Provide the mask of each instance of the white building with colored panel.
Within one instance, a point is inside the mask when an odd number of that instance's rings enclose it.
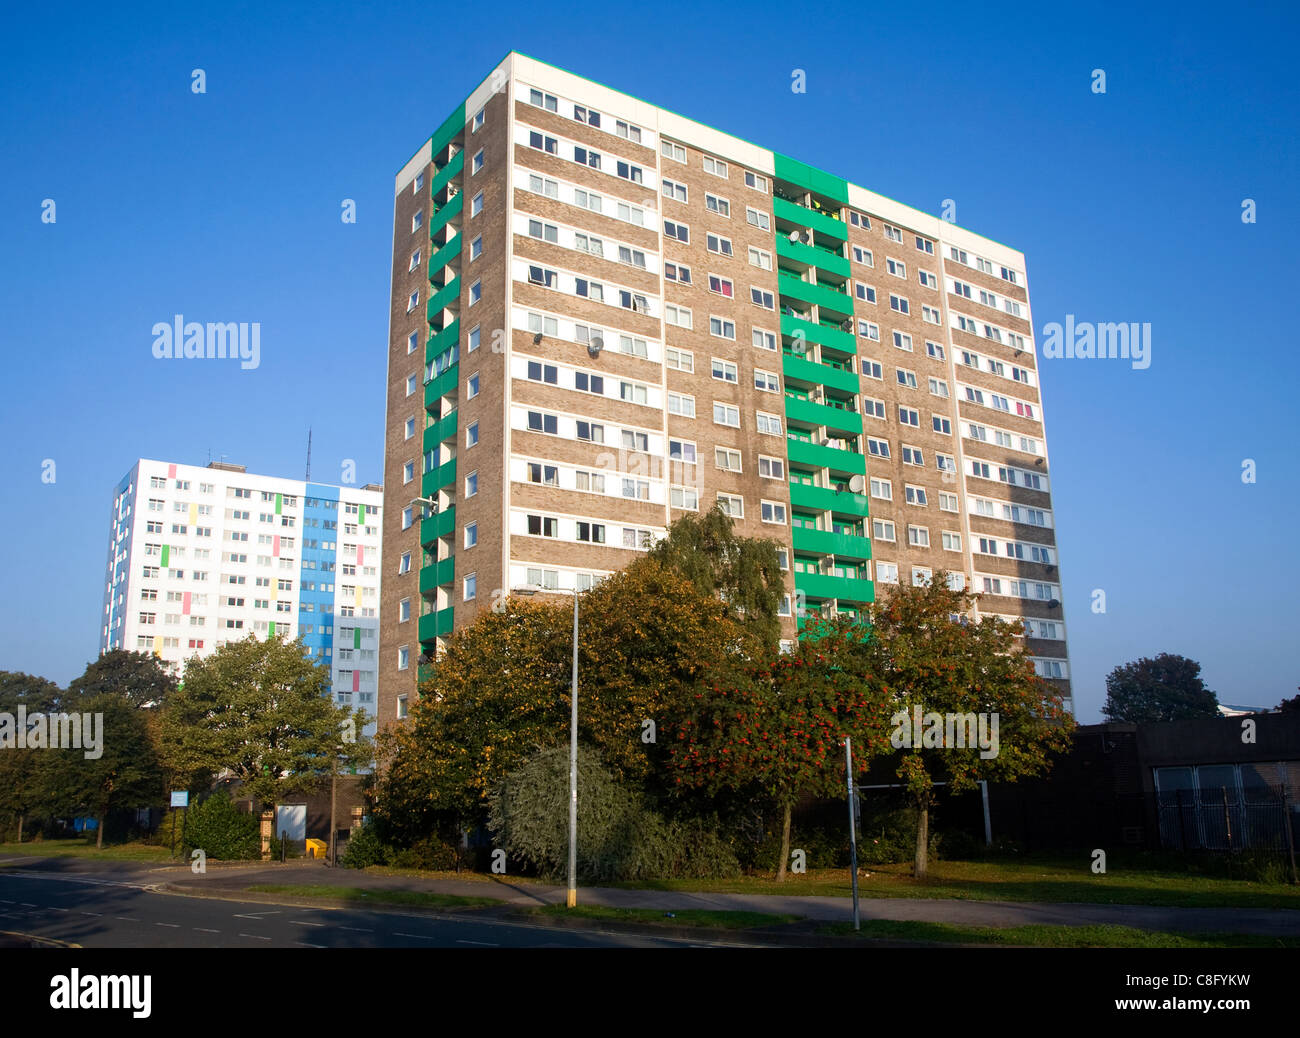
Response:
[[[100,652],[116,649],[153,653],[181,675],[189,658],[207,656],[227,642],[252,636],[302,638],[310,659],[331,669],[331,696],[337,704],[376,710],[382,486],[337,486],[251,474],[239,465],[212,463],[204,467],[142,459],[120,480],[113,495]]]

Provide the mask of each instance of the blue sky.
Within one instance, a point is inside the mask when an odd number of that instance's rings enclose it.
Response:
[[[1106,673],[1118,663],[1167,650],[1195,657],[1223,702],[1273,705],[1300,684],[1290,633],[1297,582],[1297,351],[1292,310],[1300,134],[1294,9],[1216,12],[1185,4],[1077,8],[836,3],[806,8],[666,1],[622,18],[560,3],[500,10],[410,3],[158,5],[11,12],[0,45],[0,346],[6,359],[3,478],[6,594],[0,597],[0,666],[69,681],[96,652],[111,489],[139,455],[200,464],[223,455],[258,472],[302,476],[308,425],[314,429],[313,477],[337,482],[343,459],[356,459],[358,481],[381,480],[393,173],[511,47],[822,168],[930,213],[953,198],[958,223],[1025,252],[1036,327],[1059,320],[1151,322],[1152,366],[1143,372],[1120,360],[1040,360],[1076,700],[1081,721],[1098,719]],[[174,315],[262,323],[262,365],[253,372],[217,362],[168,365],[151,357],[151,326]],[[340,223],[341,199],[356,199],[358,223]],[[207,71],[207,94],[190,93],[191,69]],[[1256,199],[1257,223],[1241,222],[1242,199]],[[1091,92],[1092,69],[1106,70],[1106,94]],[[807,93],[790,91],[792,70],[806,70]],[[56,200],[57,223],[41,223],[44,198]],[[1257,462],[1257,482],[1241,482],[1245,458]],[[1107,612],[1090,610],[1096,588],[1106,591]],[[41,481],[45,458],[57,463],[55,483]]]

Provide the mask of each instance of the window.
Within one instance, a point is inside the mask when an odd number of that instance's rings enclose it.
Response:
[[[729,200],[710,194],[706,193],[705,199],[706,207],[709,211],[729,219],[730,215],[730,207]]]
[[[580,371],[574,374],[576,390],[599,395],[604,395],[604,377]]]
[[[689,227],[685,224],[676,221],[664,220],[664,234],[667,237],[685,244],[689,244]]]
[[[475,217],[481,213],[483,208],[483,192],[479,191],[472,199],[471,206],[471,217]]]
[[[742,471],[742,454],[737,450],[719,447],[715,449],[715,467],[722,470],[738,472]]]
[[[595,523],[579,520],[576,524],[576,539],[581,542],[602,544],[606,542],[606,528],[604,524]]]
[[[910,525],[907,527],[909,544],[915,547],[930,547],[928,528],[924,527]]]
[[[641,129],[638,127],[619,120],[615,124],[615,132],[617,136],[624,138],[635,143],[641,143]]]
[[[662,182],[661,190],[664,197],[676,201],[684,203],[688,202],[688,190],[686,185],[664,178]]]
[[[752,343],[757,348],[768,350],[774,352],[778,350],[776,335],[772,332],[759,329],[752,329]]]
[[[756,368],[754,372],[754,384],[756,389],[767,392],[779,392],[779,376],[774,372]]]
[[[745,186],[767,193],[768,189],[768,181],[766,177],[762,175],[745,170],[744,177]]]
[[[710,316],[710,334],[721,338],[735,340],[735,327],[734,322],[718,317]]]
[[[934,243],[917,235],[915,239],[917,249],[930,255],[934,255]]]
[[[530,360],[527,364],[527,376],[530,380],[543,382],[554,385],[558,384],[558,371],[556,366]]]
[[[675,263],[665,263],[664,268],[664,272],[665,280],[672,281],[682,284],[692,284],[691,268]]]
[[[665,351],[666,366],[671,369],[687,372],[693,372],[693,352],[673,347],[667,347]]]
[[[478,395],[480,387],[480,374],[476,372],[467,379],[466,388],[467,399],[472,399]]]
[[[648,391],[646,386],[626,381],[620,381],[620,399],[639,404],[646,404],[648,400]]]
[[[469,574],[463,580],[463,600],[470,601],[476,598],[477,581],[476,574]]]
[[[542,91],[535,89],[530,89],[530,104],[543,108],[548,111],[554,112],[558,112],[558,103],[556,98],[552,95],[543,93]]]
[[[892,500],[892,483],[888,480],[884,480],[874,477],[870,479],[869,489],[871,497],[883,500]]]
[[[683,163],[687,163],[687,156],[685,148],[681,145],[664,139],[661,142],[661,154],[666,157],[678,162]]]
[[[557,154],[558,144],[557,139],[536,131],[531,131],[529,137],[529,143],[532,148],[543,151],[549,154]]]
[[[905,499],[908,504],[924,507],[928,505],[927,494],[925,488],[909,485],[905,485]]]
[[[672,304],[665,304],[665,321],[669,324],[688,329],[693,328],[693,315],[691,309]]]
[[[874,539],[887,542],[895,542],[896,538],[896,529],[894,521],[879,519],[872,519],[872,535]]]
[[[946,382],[931,376],[928,380],[929,390],[932,395],[945,398],[949,397],[949,390]]]
[[[892,334],[894,346],[902,351],[913,352],[913,342],[912,337],[908,334],[895,331]]]
[[[906,279],[906,265],[901,262],[887,257],[886,264],[886,271],[890,274],[901,279]]]
[[[909,302],[906,298],[890,294],[890,305],[892,310],[904,314],[910,314],[910,306]]]
[[[580,164],[585,165],[597,170],[601,169],[601,155],[597,152],[584,147],[574,146],[574,161]]]
[[[919,448],[904,445],[902,448],[902,460],[904,464],[912,465],[918,467],[924,467],[924,460],[923,451]]]
[[[530,266],[528,279],[530,283],[550,288],[555,287],[557,280],[557,272],[538,266]]]
[[[413,374],[408,377],[406,383],[406,395],[408,397],[416,392],[416,388],[418,384],[417,376]]]
[[[698,491],[684,487],[672,486],[670,490],[670,503],[671,507],[687,510],[698,511],[699,501]]]
[[[477,522],[467,523],[464,529],[464,545],[466,549],[471,548],[477,545]]]
[[[693,442],[669,439],[669,459],[685,464],[693,464],[697,461],[696,446]]]
[[[634,183],[643,183],[644,178],[643,171],[639,166],[620,160],[616,164],[616,172],[619,177],[630,181]]]
[[[938,283],[936,276],[928,271],[920,270],[918,273],[918,278],[921,285],[933,289],[937,289]]]
[[[726,361],[719,358],[713,358],[711,366],[713,378],[734,384],[738,384],[738,368],[735,363]]]
[[[862,337],[874,341],[880,341],[880,333],[878,325],[871,322],[859,319],[858,324],[858,334]]]
[[[481,300],[481,279],[476,281],[470,286],[469,293],[469,305],[472,306]]]
[[[713,409],[713,421],[717,424],[739,428],[740,424],[739,411],[738,407],[720,402],[714,402]]]
[[[574,105],[574,120],[598,128],[600,127],[600,114],[596,111],[580,106]]]
[[[863,396],[863,412],[866,416],[876,418],[882,420],[886,420],[886,406],[883,401]]]
[[[952,435],[951,422],[949,418],[937,415],[932,415],[932,427],[934,431],[946,435]]]
[[[527,515],[527,531],[529,535],[558,538],[558,519],[554,517],[535,515]]]
[[[852,253],[854,261],[869,267],[874,267],[874,259],[872,251],[856,245],[852,247]]]
[[[547,197],[554,198],[558,198],[558,183],[554,180],[536,175],[530,175],[529,180],[529,190]]]
[[[882,228],[887,239],[896,242],[901,243],[902,239],[902,233],[899,228],[883,223]]]
[[[646,269],[646,257],[643,251],[620,245],[618,249],[618,261],[642,269]],[[592,250],[596,255],[601,255],[598,239],[591,239],[597,247]]]
[[[765,413],[760,411],[756,413],[757,423],[757,429],[760,434],[773,435],[778,436],[782,435],[782,420],[780,416],[773,414]]]
[[[598,443],[605,443],[603,424],[581,421],[577,421],[576,426],[576,437],[579,441]]]
[[[421,254],[421,250],[416,250],[412,255],[408,271],[415,271],[420,264]]]
[[[706,234],[706,247],[710,252],[722,255],[729,256],[733,255],[733,247],[730,239],[714,234]]]
[[[868,440],[868,448],[870,456],[879,457],[885,459],[890,458],[890,446],[888,441],[869,437]]]
[[[770,218],[768,213],[750,207],[746,207],[746,218],[748,223],[762,230],[770,230]],[[752,174],[745,174],[749,176]]]
[[[414,462],[406,462],[403,467],[403,483],[410,483],[414,478]]]
[[[879,583],[894,584],[898,584],[898,571],[897,564],[879,561],[875,563],[876,579]]]
[[[630,499],[649,500],[649,485],[648,481],[631,478],[622,478],[621,483],[622,497]]]
[[[530,462],[527,466],[529,482],[552,486],[559,486],[557,466]]]
[[[761,520],[766,523],[785,525],[787,521],[786,506],[782,503],[764,500],[761,503]]]
[[[756,248],[752,246],[748,248],[748,260],[749,264],[763,270],[772,271],[772,258],[771,253]]]
[[[914,372],[903,369],[896,369],[896,374],[898,385],[908,388],[917,388],[917,380]]]
[[[909,425],[915,427],[919,427],[919,412],[914,409],[904,407],[900,405],[898,409],[898,419],[901,424]]]
[[[730,298],[734,297],[734,290],[732,281],[713,274],[709,274],[707,279],[710,292]]]
[[[474,447],[479,441],[478,421],[475,421],[466,428],[466,448]]]
[[[724,179],[728,177],[728,164],[724,161],[716,159],[706,155],[703,158],[703,169],[707,172]]]
[[[479,149],[473,157],[471,165],[471,176],[482,170],[484,163],[484,149]]]
[[[756,305],[768,310],[775,310],[774,293],[755,287],[751,287],[751,302]]]
[[[926,340],[926,351],[928,357],[941,361],[947,359],[943,345]]]
[[[478,491],[478,476],[476,471],[465,476],[465,496],[468,498],[476,495]]]
[[[415,434],[415,418],[407,418],[405,425],[405,439],[411,439]]]
[[[419,292],[417,291],[411,294],[408,301],[407,313],[410,313],[417,308],[419,300]]]
[[[668,392],[668,410],[670,414],[691,418],[696,418],[694,397],[690,395]]]
[[[785,476],[785,463],[783,459],[760,455],[758,460],[760,477],[769,479],[784,480]]]
[[[413,232],[419,229],[423,224],[424,214],[422,210],[417,212],[413,215],[412,222],[412,230]]]
[[[932,571],[927,567],[913,566],[911,572],[913,586],[924,587],[928,585],[931,579]]]
[[[743,518],[743,498],[738,495],[719,493],[717,497],[718,504],[721,505],[724,513],[733,518]]]
[[[855,293],[858,298],[873,304],[877,303],[876,289],[871,286],[861,282],[855,282]]]

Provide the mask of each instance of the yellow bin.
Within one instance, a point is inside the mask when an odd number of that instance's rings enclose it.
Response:
[[[306,842],[306,853],[309,858],[324,859],[327,852],[327,845],[325,841],[318,839],[308,839]]]

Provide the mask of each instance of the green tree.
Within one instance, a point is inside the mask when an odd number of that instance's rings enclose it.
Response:
[[[709,512],[684,515],[669,526],[665,536],[650,549],[648,555],[685,576],[701,595],[721,597],[727,604],[733,617],[765,648],[776,649],[780,635],[779,603],[786,590],[774,540],[745,537],[736,534],[733,519],[716,503]]]
[[[195,849],[201,849],[207,857],[219,860],[248,860],[258,858],[261,850],[260,827],[255,816],[239,809],[232,801],[227,790],[218,790],[186,810],[182,843],[186,854]]]
[[[189,787],[206,786],[221,773],[230,773],[263,805],[271,805],[287,795],[317,789],[339,764],[365,765],[371,757],[370,741],[364,734],[365,711],[335,707],[328,698],[329,671],[310,662],[300,642],[273,638],[262,641],[250,636],[241,641],[227,643],[210,656],[189,661],[183,684],[170,696],[161,719],[162,754],[172,773]]]
[[[69,697],[92,697],[107,693],[118,695],[136,707],[160,707],[177,687],[177,679],[158,658],[148,653],[119,650],[107,651],[88,664],[84,673],[69,684]]]
[[[23,841],[25,820],[49,800],[48,776],[46,761],[50,751],[18,747],[17,728],[19,707],[25,707],[27,715],[58,710],[65,694],[57,684],[44,678],[19,672],[0,671],[0,712],[9,716],[0,720],[0,816],[6,817],[15,825],[18,843]]]
[[[1108,721],[1140,724],[1219,716],[1217,695],[1207,688],[1200,676],[1200,663],[1176,654],[1162,653],[1153,658],[1144,658],[1115,667],[1106,678],[1107,697],[1102,713]]]
[[[752,790],[773,803],[782,814],[782,835],[777,880],[784,881],[791,854],[791,819],[794,803],[807,796],[834,797],[845,792],[844,739],[853,740],[855,773],[864,775],[873,756],[887,749],[885,718],[889,704],[867,672],[868,655],[864,627],[844,616],[823,622],[789,654],[777,654],[757,666],[727,664],[721,672],[700,683],[687,713],[670,728],[669,751],[676,789],[686,794],[701,791],[713,796],[727,790]]]
[[[1008,782],[1047,771],[1054,755],[1068,748],[1074,724],[1058,691],[1037,675],[1016,639],[1024,632],[1021,625],[988,615],[972,621],[968,615],[976,598],[968,591],[949,588],[947,572],[939,571],[926,586],[900,585],[869,610],[871,635],[866,643],[867,671],[891,703],[890,740],[895,749],[910,741],[896,759],[896,774],[919,811],[914,874],[924,876],[928,870],[929,810],[936,800],[937,783],[944,782],[953,793],[974,789],[981,779]],[[975,728],[952,728],[966,746],[955,746],[949,741],[946,723],[936,732],[933,716],[969,718]],[[996,749],[990,737],[987,751],[978,745],[978,715],[984,715],[987,735],[993,736],[993,714],[997,719]],[[913,731],[918,709],[923,721],[921,731]]]
[[[1285,712],[1300,711],[1300,695],[1287,699],[1283,699],[1278,705],[1277,710],[1280,712]]]

